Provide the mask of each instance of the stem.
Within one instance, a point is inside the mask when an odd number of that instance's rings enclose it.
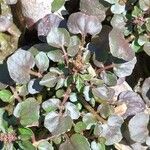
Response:
[[[19,101],[17,102],[21,102],[22,100],[20,96],[18,94],[16,90],[13,86],[10,86],[10,88],[13,93],[14,98],[17,100]]]
[[[81,96],[79,99],[82,104],[87,110],[93,114],[96,119],[102,123],[105,123],[106,121],[106,120],[102,118],[102,117],[98,115],[96,111],[85,101]]]
[[[67,101],[71,92],[71,87],[69,86],[66,91],[64,95],[64,97],[60,107],[60,112],[59,112],[61,115],[64,107],[64,105]]]
[[[40,78],[42,77],[41,73],[33,71],[34,70],[30,70],[29,73],[29,74],[37,77]]]
[[[64,54],[64,58],[66,62],[66,63],[68,67],[69,62],[68,57],[68,55],[63,45],[61,46],[63,47],[61,47]]]
[[[97,70],[97,73],[99,73],[105,70],[107,70],[112,69],[115,65],[114,64],[110,64],[110,65],[104,67]]]
[[[82,47],[84,47],[85,43],[85,35],[82,35],[81,44]]]

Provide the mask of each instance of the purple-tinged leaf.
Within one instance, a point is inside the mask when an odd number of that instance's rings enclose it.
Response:
[[[121,78],[131,75],[132,72],[134,68],[137,61],[136,57],[135,56],[132,60],[124,63],[120,63],[116,64],[118,63],[114,64],[114,66],[113,70],[116,75]]]
[[[144,99],[148,106],[150,106],[150,77],[146,79],[145,78],[144,84],[143,82],[142,89],[141,90],[143,99]]]
[[[118,102],[121,103],[125,103],[127,107],[126,113],[122,116],[125,118],[129,116],[131,116],[144,111],[146,107],[145,104],[140,96],[140,95],[137,94],[137,93],[130,91],[125,91],[121,93],[118,98],[119,99]]]
[[[30,75],[29,73],[30,69],[34,67],[35,63],[34,58],[30,52],[20,49],[18,49],[15,53],[8,58],[7,63],[9,73],[11,78],[17,83],[22,84],[27,83],[30,79]]]
[[[135,142],[144,143],[146,140],[148,136],[149,132],[147,128],[149,121],[149,115],[144,113],[139,113],[137,114],[132,118],[131,119],[129,122],[128,128],[129,128],[130,135],[131,139],[135,141]]]
[[[93,1],[89,0],[81,0],[80,3],[80,8],[81,12],[86,13],[84,14],[96,16],[99,20],[99,22],[101,22],[105,19],[106,15],[105,13],[107,8],[104,7],[99,1],[100,0],[91,0]]]
[[[68,20],[68,28],[71,33],[75,34],[79,34],[79,33],[85,36],[88,34],[86,33],[88,33],[94,36],[94,35],[98,34],[101,30],[102,29],[102,25],[100,24],[98,19],[96,19],[98,18],[94,16],[90,16],[80,12],[75,13],[71,14]]]
[[[109,34],[109,41],[110,51],[113,56],[124,60],[127,61],[131,61],[134,57],[135,55],[129,44],[124,37],[124,34],[119,30],[115,28],[113,28],[111,32]]]
[[[38,25],[37,23],[38,36],[40,39],[40,36],[44,36],[44,37],[48,35],[48,34],[51,30],[52,28],[57,27],[58,27],[60,23],[62,20],[63,19],[54,14],[49,14],[47,15],[43,18],[39,20]]]

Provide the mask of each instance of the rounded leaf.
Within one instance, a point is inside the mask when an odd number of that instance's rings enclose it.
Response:
[[[20,49],[18,49],[15,53],[8,58],[7,63],[9,73],[11,78],[16,82],[20,84],[24,84],[28,82],[30,79],[30,75],[29,73],[31,68],[33,68],[35,64],[34,58],[30,52]]]
[[[89,16],[83,13],[79,12],[75,13],[74,13],[69,16],[68,23],[68,28],[71,33],[76,34],[80,33],[81,34],[85,36],[88,33],[94,36],[94,35],[98,34],[101,30],[102,29],[102,25],[100,24],[98,19],[96,18],[98,17],[93,16]]]
[[[128,128],[129,128],[130,135],[131,139],[135,141],[136,142],[142,143],[145,142],[148,136],[149,132],[147,128],[149,121],[149,115],[144,113],[139,113],[137,114],[132,118],[131,119],[129,122]]]
[[[54,28],[48,33],[47,38],[47,43],[52,46],[54,47],[61,48],[63,46],[68,46],[68,45],[70,41],[70,37],[69,33],[66,29],[62,28]]]

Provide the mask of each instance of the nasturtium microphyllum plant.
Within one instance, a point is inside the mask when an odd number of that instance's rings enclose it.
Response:
[[[1,15],[0,20],[0,38],[1,46],[0,53],[4,57],[0,57],[0,149],[5,150],[78,150],[104,150],[108,149],[127,150],[146,149],[150,146],[149,127],[149,123],[150,111],[149,113],[150,99],[149,93],[150,87],[150,77],[145,79],[137,92],[132,89],[126,81],[126,77],[131,75],[137,62],[137,58],[135,52],[135,48],[143,49],[149,55],[149,23],[150,23],[148,14],[150,10],[150,4],[148,0],[80,0],[79,12],[69,13],[65,7],[69,1],[61,0],[46,0],[42,6],[42,0],[34,6],[32,0],[29,1],[34,7],[30,13],[25,0],[20,0],[24,7],[23,14],[32,22],[28,22],[28,28],[34,24],[34,28],[36,28],[38,37],[41,42],[29,47],[19,47],[14,51],[13,47],[10,53],[6,36],[10,36],[9,30],[2,28],[3,23],[7,23],[8,19]],[[10,4],[14,4],[18,1],[2,1],[0,3],[8,9]],[[12,34],[17,42],[19,34]],[[43,14],[38,15],[37,10],[41,10]],[[43,11],[43,7],[52,9]],[[14,33],[18,33],[16,25]],[[31,12],[34,12],[36,16],[32,16]],[[131,21],[135,22],[131,27]]]

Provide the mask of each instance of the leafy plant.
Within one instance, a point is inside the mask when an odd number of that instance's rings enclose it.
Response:
[[[48,3],[44,1],[44,6],[51,8],[46,15],[44,10],[40,16],[33,16],[33,22],[26,23],[31,27],[35,23],[39,39],[43,43],[39,43],[28,48],[20,47],[16,50],[11,52],[7,52],[0,66],[0,143],[1,149],[12,150],[16,149],[25,150],[52,150],[56,149],[63,150],[102,150],[114,148],[119,150],[124,149],[136,149],[137,147],[146,148],[150,147],[149,126],[149,88],[150,82],[149,77],[145,79],[138,93],[131,88],[124,79],[131,75],[137,62],[135,51],[140,52],[134,48],[143,49],[149,55],[149,17],[147,14],[150,8],[149,1],[137,1],[131,0],[127,1],[111,0],[104,0],[100,1],[96,0],[80,0],[80,12],[71,13],[67,17],[58,11],[68,3],[63,0],[55,0]],[[2,35],[1,42],[6,46],[5,36],[7,30],[1,30]],[[43,6],[36,3],[34,10],[43,10]],[[16,1],[4,3],[8,9],[10,7],[6,4],[14,4]],[[22,0],[21,2],[27,11],[26,3]],[[28,15],[24,12],[28,17],[32,17],[30,11]],[[144,20],[137,23],[142,16]],[[0,19],[0,29],[1,29],[1,17]],[[131,8],[127,5],[132,4]],[[131,19],[134,24],[130,23]],[[62,21],[65,25],[61,25]]]

